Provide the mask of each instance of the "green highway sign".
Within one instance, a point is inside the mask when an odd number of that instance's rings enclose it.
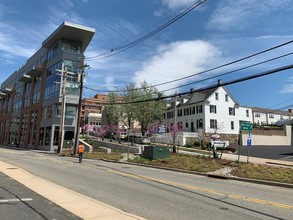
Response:
[[[241,130],[244,131],[252,131],[253,124],[249,122],[241,122],[240,127],[241,125]]]

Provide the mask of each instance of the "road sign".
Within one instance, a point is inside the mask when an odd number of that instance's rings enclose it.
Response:
[[[253,133],[249,132],[248,132],[247,136],[248,134],[247,139],[247,146],[251,146],[252,144],[252,134]]]
[[[253,124],[249,122],[241,122],[240,127],[241,125],[241,130],[244,131],[252,131]]]
[[[251,146],[252,144],[252,140],[251,139],[247,139],[247,146]]]

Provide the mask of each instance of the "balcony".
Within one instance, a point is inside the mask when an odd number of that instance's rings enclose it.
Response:
[[[33,78],[33,77],[37,77],[40,73],[41,75],[42,70],[41,72],[41,68],[35,67],[32,68],[32,69],[28,71],[25,75],[29,76]]]
[[[18,80],[21,82],[26,83],[32,80],[31,76],[26,74],[25,74]]]

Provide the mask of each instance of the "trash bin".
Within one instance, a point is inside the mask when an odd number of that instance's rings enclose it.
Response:
[[[144,158],[148,158],[153,160],[166,158],[169,157],[169,149],[167,147],[153,146],[146,146],[144,147],[143,156]]]

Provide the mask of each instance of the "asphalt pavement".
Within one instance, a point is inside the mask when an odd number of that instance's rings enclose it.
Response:
[[[82,219],[75,215],[55,204],[26,187],[9,177],[0,172],[0,211],[2,220],[9,220],[34,219],[34,220],[41,219],[48,219],[77,220]]]
[[[247,156],[248,154],[252,157],[262,158],[269,159],[286,161],[290,161],[293,162],[293,146],[249,146],[251,147],[244,146],[240,146],[235,148],[239,151],[240,155]],[[249,153],[248,151],[249,149]]]

